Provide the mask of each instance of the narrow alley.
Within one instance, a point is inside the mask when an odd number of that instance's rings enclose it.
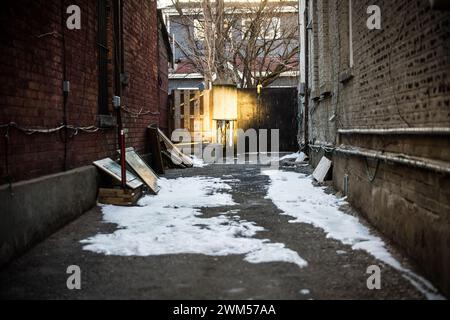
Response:
[[[297,166],[292,159],[282,160],[282,170],[278,171],[259,165],[207,165],[185,170],[171,170],[162,181],[163,188],[157,196],[149,195],[140,200],[138,207],[101,206],[93,209],[39,244],[0,273],[0,298],[53,299],[293,299],[433,299],[442,298],[427,281],[412,271],[407,259],[381,239],[378,234],[357,216],[341,197],[328,193],[332,189],[313,185],[310,168]],[[68,291],[66,285],[68,265],[79,265],[82,273],[82,290]],[[367,268],[374,265],[381,268],[381,290],[369,290]]]
[[[334,313],[336,308],[316,307],[316,301],[330,300],[348,313],[358,314],[340,300],[375,300],[366,311],[394,300],[413,300],[413,304],[436,311],[447,302],[423,302],[450,298],[450,0],[5,0],[0,13],[0,302],[17,309],[12,300],[145,300],[145,307],[163,315],[156,319],[223,319],[216,306],[227,304],[232,315],[268,315],[270,319],[292,319],[291,313],[302,316],[303,306]],[[402,311],[416,312],[402,303]],[[131,310],[118,304],[116,309]]]

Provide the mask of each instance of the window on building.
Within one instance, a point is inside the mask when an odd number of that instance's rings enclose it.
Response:
[[[260,38],[267,39],[276,39],[280,37],[280,33],[281,19],[276,17],[272,17],[266,21],[265,22],[261,27],[261,31]]]
[[[194,29],[193,27],[194,32],[194,36],[195,40],[200,41],[204,41],[205,37],[205,24],[203,20],[195,19],[194,20]]]
[[[318,46],[319,38],[318,40],[317,5],[317,1],[309,0],[309,6],[310,10],[308,10],[309,14],[308,19],[308,29],[310,30],[307,35],[308,46],[309,50],[308,54],[309,56],[309,81],[312,92],[312,98],[318,97],[319,87],[319,55],[318,51],[319,45]]]
[[[317,21],[318,43],[318,48],[319,80],[319,94],[328,94],[331,90],[331,67],[332,53],[330,50],[330,24],[329,13],[330,13],[327,1],[319,1],[317,4]]]
[[[281,32],[281,19],[277,17],[273,17],[265,20],[261,26],[259,26],[257,31],[259,32],[258,37],[260,39],[275,39],[280,37]],[[251,27],[253,22],[252,18],[242,18],[242,37],[246,36],[245,35]]]
[[[223,29],[225,33],[226,31],[227,37],[227,38],[231,39],[233,36],[233,28],[232,21],[228,20],[230,19],[225,18],[224,20],[224,24]]]
[[[340,42],[339,44],[340,52],[340,70],[342,78],[341,81],[347,80],[347,75],[351,74],[349,69],[353,68],[354,63],[353,52],[353,43],[352,16],[352,0],[346,0],[346,5],[341,8],[338,13],[339,14],[338,25],[337,24]]]
[[[243,18],[241,22],[242,26],[242,38],[244,38],[245,34],[248,32],[251,27],[252,19],[250,18]]]

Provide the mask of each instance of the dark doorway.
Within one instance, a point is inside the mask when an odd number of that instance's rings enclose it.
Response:
[[[297,134],[297,121],[298,109],[297,88],[264,88],[258,96],[257,89],[238,89],[238,120],[237,127],[244,130],[253,129],[257,130],[264,129],[280,129],[280,151],[298,151]],[[268,142],[270,147],[270,132]]]

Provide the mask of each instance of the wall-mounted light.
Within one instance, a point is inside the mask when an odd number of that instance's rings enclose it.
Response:
[[[236,86],[232,85],[213,85],[213,91],[212,89],[213,99],[213,120],[237,120],[238,115],[237,108],[237,90]]]
[[[258,84],[257,87],[257,91],[258,95],[260,95],[263,87],[261,84]]]

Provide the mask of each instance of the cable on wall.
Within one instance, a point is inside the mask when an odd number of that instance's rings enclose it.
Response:
[[[9,186],[10,194],[13,194],[12,189],[12,179],[9,172],[9,156],[8,158],[9,152],[9,141],[10,135],[9,129],[11,128],[7,125],[3,125],[1,126],[0,127],[2,128],[6,127],[6,132],[4,136],[5,152],[5,170],[6,174],[5,178],[4,178]]]
[[[129,114],[132,118],[139,118],[140,116],[151,115],[160,115],[160,112],[153,112],[149,110],[145,110],[145,112],[143,108],[141,108],[137,111],[131,109],[126,106],[122,106],[122,110]]]
[[[14,122],[0,124],[0,129],[5,129],[5,134],[3,137],[5,144],[4,155],[5,153],[5,171],[6,175],[2,178],[9,184],[11,195],[12,193],[12,178],[9,171],[9,149],[11,128],[15,129],[24,134],[30,136],[36,134],[53,134],[60,133],[64,130],[71,131],[71,134],[67,133],[67,137],[71,139],[78,135],[80,132],[85,133],[95,133],[101,130],[110,130],[107,128],[101,128],[94,126],[85,126],[65,125],[61,125],[56,127],[50,128],[26,127],[21,126]]]
[[[380,164],[380,160],[378,159],[376,160],[377,162],[375,169],[373,173],[370,173],[369,165],[368,161],[369,161],[367,157],[364,158],[366,173],[367,177],[370,183],[373,183],[375,180],[377,176],[379,170]]]
[[[60,19],[62,49],[62,53],[63,88],[63,117],[64,135],[62,139],[64,143],[64,149],[63,168],[65,172],[67,169],[67,165],[68,143],[67,118],[67,108],[69,92],[70,91],[69,84],[67,77],[66,49],[65,28],[65,21],[64,17],[65,11],[64,0],[61,0],[61,21]]]

